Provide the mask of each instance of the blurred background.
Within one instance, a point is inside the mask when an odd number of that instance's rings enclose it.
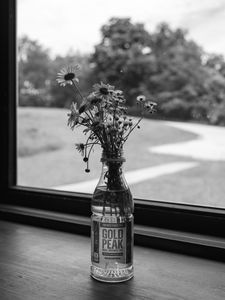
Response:
[[[128,141],[125,150],[126,162],[124,166],[127,180],[135,197],[154,200],[217,207],[225,207],[224,193],[225,159],[225,28],[225,2],[221,0],[205,0],[198,3],[194,0],[174,0],[162,1],[146,0],[121,1],[85,0],[81,1],[67,0],[18,0],[18,34],[18,170],[17,179],[19,185],[92,193],[101,170],[100,159],[101,149],[96,149],[92,156],[91,174],[84,173],[85,166],[80,155],[75,149],[74,144],[83,141],[82,131],[78,130],[71,132],[67,125],[67,113],[72,102],[76,100],[71,89],[59,87],[55,79],[59,70],[66,65],[80,64],[81,69],[78,73],[80,87],[85,96],[89,93],[94,83],[102,81],[123,90],[127,101],[128,113],[137,119],[136,97],[141,94],[158,103],[158,113],[143,121],[140,130],[135,131]]]

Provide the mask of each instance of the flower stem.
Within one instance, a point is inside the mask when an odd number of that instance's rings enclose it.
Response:
[[[124,142],[125,142],[133,130],[136,128],[143,118],[142,116],[138,121],[132,128],[129,132],[124,138]]]
[[[83,101],[84,99],[84,98],[79,88],[75,83],[74,80],[71,80],[73,85],[80,96]]]

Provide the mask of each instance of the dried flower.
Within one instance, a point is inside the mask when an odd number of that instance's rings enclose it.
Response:
[[[85,145],[82,143],[78,143],[76,144],[75,145],[75,146],[78,151],[79,152],[83,155],[84,155]]]
[[[144,105],[148,112],[151,113],[152,113],[156,112],[156,108],[157,104],[154,102],[149,101],[144,104]]]

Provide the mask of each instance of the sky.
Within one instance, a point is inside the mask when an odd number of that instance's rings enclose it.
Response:
[[[18,36],[26,34],[31,38],[37,40],[46,48],[50,48],[50,54],[54,56],[58,54],[63,55],[73,51],[79,51],[82,53],[90,53],[101,39],[100,30],[101,26],[106,23],[112,17],[130,17],[133,22],[140,22],[145,24],[145,28],[149,31],[154,31],[156,25],[162,22],[168,22],[172,28],[180,27],[188,30],[188,38],[193,39],[209,53],[216,53],[225,55],[225,0],[123,0],[29,0],[17,0],[17,26]]]

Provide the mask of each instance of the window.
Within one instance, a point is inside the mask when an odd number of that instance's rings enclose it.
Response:
[[[223,53],[225,48],[221,43],[213,48],[210,39],[203,35],[212,29],[205,26],[214,8],[219,8],[220,2],[208,1],[202,5],[193,1],[181,3],[174,1],[168,1],[168,10],[162,11],[160,3],[144,2],[142,13],[138,9],[140,1],[133,1],[130,5],[114,3],[113,7],[105,7],[104,1],[99,0],[95,3],[87,0],[78,4],[68,0],[64,3],[55,0],[53,12],[51,1],[26,1],[18,0],[18,43],[19,105],[17,109],[18,138],[17,179],[18,185],[23,186],[92,193],[100,173],[100,149],[96,149],[91,160],[91,171],[88,175],[84,171],[85,166],[81,158],[74,148],[74,143],[85,141],[78,129],[72,132],[66,126],[66,115],[73,98],[69,89],[58,87],[55,81],[56,74],[64,64],[79,62],[82,68],[79,74],[81,87],[85,95],[95,80],[111,80],[125,89],[130,113],[136,114],[135,98],[138,93],[145,93],[149,97],[158,102],[159,108],[156,117],[160,120],[143,120],[140,130],[135,130],[126,144],[125,153],[127,160],[125,166],[126,176],[135,197],[147,200],[150,198],[159,201],[224,208],[225,204],[223,197],[225,190],[223,183],[225,171],[225,134],[224,121],[223,109],[225,92],[224,63],[222,56],[210,52]],[[220,25],[215,22],[213,29],[218,36]],[[199,21],[198,30],[192,28],[191,23]],[[223,16],[219,12],[215,17],[223,22]],[[186,22],[190,12],[193,17],[192,21]],[[104,50],[93,47],[102,43]],[[185,34],[184,28],[188,28],[190,34]],[[133,151],[135,145],[139,145],[137,151]],[[44,13],[38,13],[45,6]],[[100,34],[100,29],[104,25],[104,30]],[[98,10],[92,13],[97,4]],[[169,9],[176,8],[173,14]],[[125,16],[131,16],[130,22]],[[205,10],[209,15],[202,15]],[[109,21],[114,15],[118,17]]]
[[[4,17],[5,27],[4,44],[6,45],[5,52],[6,59],[3,65],[5,75],[9,70],[9,83],[3,82],[4,97],[5,101],[1,101],[2,110],[1,127],[5,129],[2,133],[3,149],[4,153],[3,166],[1,172],[1,185],[5,195],[1,201],[5,204],[35,209],[40,209],[44,211],[60,213],[66,213],[84,217],[90,215],[90,195],[85,194],[73,193],[48,189],[42,189],[35,187],[18,186],[16,178],[16,163],[17,159],[16,146],[16,63],[16,46],[15,15],[15,1],[10,0],[8,4],[7,13]],[[148,200],[147,201],[136,199],[135,208],[135,218],[136,224],[160,228],[191,232],[208,234],[220,236],[224,236],[224,210],[209,207],[186,205],[180,205],[173,203]],[[79,219],[80,225],[83,219]],[[142,232],[143,237],[147,235]]]

